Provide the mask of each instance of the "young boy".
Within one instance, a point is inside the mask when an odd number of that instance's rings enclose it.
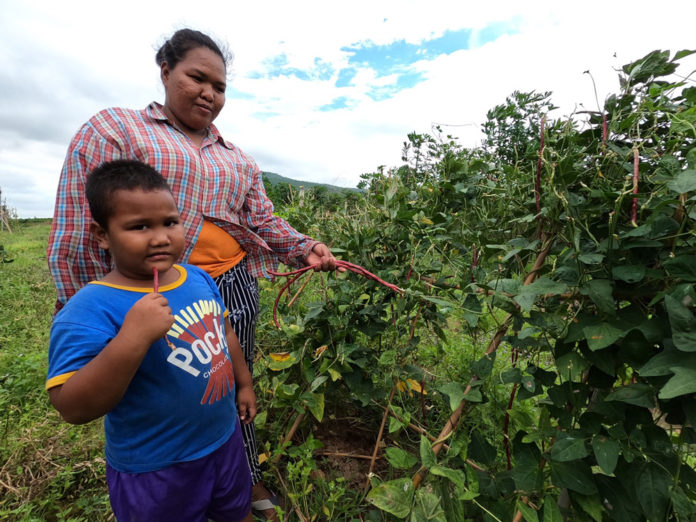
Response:
[[[236,411],[244,424],[251,423],[257,411],[250,375],[215,284],[207,274],[194,266],[175,264],[184,249],[185,239],[177,207],[166,181],[157,171],[138,161],[119,160],[103,164],[87,177],[86,194],[92,216],[91,230],[101,247],[110,253],[114,269],[101,280],[90,283],[72,297],[55,318],[51,329],[47,388],[51,402],[65,420],[78,425],[105,416],[107,479],[111,504],[118,521],[164,521],[251,520],[251,480]]]

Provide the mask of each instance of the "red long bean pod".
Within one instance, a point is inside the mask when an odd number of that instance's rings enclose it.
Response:
[[[281,289],[274,303],[273,312],[273,317],[274,323],[279,330],[280,326],[277,316],[277,309],[281,296],[289,287],[293,283],[299,279],[303,274],[316,268],[319,264],[302,267],[296,270],[284,273],[268,270],[269,274],[276,277],[290,277]],[[336,266],[340,268],[344,268],[363,276],[364,277],[373,280],[398,293],[402,293],[405,291],[397,286],[387,282],[360,266],[343,260],[336,260]]]

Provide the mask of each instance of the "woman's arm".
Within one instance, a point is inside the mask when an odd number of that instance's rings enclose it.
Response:
[[[48,245],[47,256],[49,267],[56,286],[58,297],[56,309],[60,309],[70,297],[89,281],[102,277],[110,268],[109,256],[99,249],[95,241],[90,237],[89,228],[91,217],[84,191],[86,175],[103,162],[118,158],[122,155],[114,142],[106,139],[97,133],[89,121],[80,130],[71,141],[60,176],[57,190],[54,214]]]
[[[251,187],[246,196],[240,216],[241,222],[256,232],[269,246],[284,263],[289,264],[296,260],[312,265],[319,264],[319,270],[336,270],[335,259],[327,246],[297,231],[285,220],[273,214],[273,204],[267,196],[264,187],[261,172],[253,161],[249,159],[253,166],[253,178]]]

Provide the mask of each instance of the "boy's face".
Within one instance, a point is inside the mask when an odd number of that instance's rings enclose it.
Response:
[[[112,193],[112,210],[107,230],[94,223],[93,231],[101,248],[108,249],[113,259],[116,270],[124,277],[135,280],[152,280],[154,267],[161,273],[167,271],[180,257],[185,247],[185,236],[176,204],[171,193],[166,190],[143,191],[141,188],[133,190],[118,190]]]

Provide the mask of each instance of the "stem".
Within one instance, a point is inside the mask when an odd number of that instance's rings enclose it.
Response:
[[[541,239],[543,231],[543,224],[541,216],[541,204],[540,200],[541,186],[541,179],[542,161],[544,149],[544,130],[545,116],[543,116],[541,120],[540,129],[540,145],[535,184],[535,192],[536,202],[537,218],[539,225],[538,238]]]
[[[633,169],[633,197],[631,213],[631,223],[635,228],[637,225],[638,192],[639,172],[639,155],[638,148],[634,146],[633,153],[634,162]]]
[[[503,439],[507,462],[507,469],[510,470],[512,469],[509,437],[509,427],[510,411],[512,407],[516,393],[518,385],[518,383],[514,383],[507,407],[505,415],[503,430]]]
[[[509,413],[513,405],[516,392],[518,387],[518,383],[515,383],[511,392],[505,415],[503,430],[503,437],[505,453],[506,453],[507,465],[508,470],[512,469],[511,460],[511,456],[509,438],[509,425],[510,415]],[[512,367],[515,368],[517,363],[519,351],[516,347],[512,352],[511,359]],[[517,336],[517,332],[515,332],[515,336]]]

